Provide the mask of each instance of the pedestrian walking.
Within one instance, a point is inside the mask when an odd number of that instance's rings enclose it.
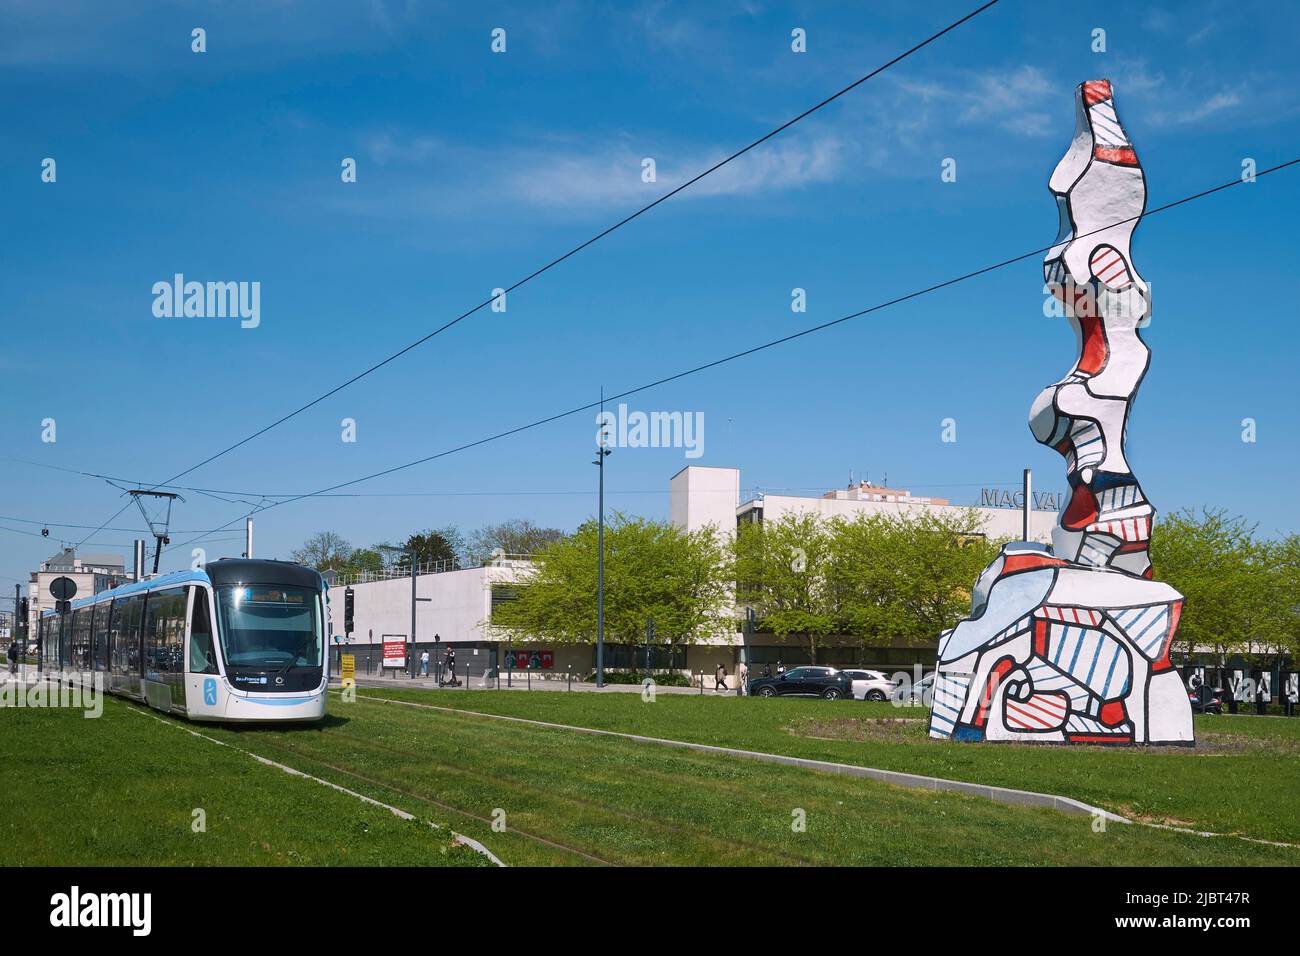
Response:
[[[721,691],[725,692],[728,688],[726,682],[727,673],[724,665],[719,664],[715,673],[715,692]]]
[[[8,647],[8,652],[9,670],[11,674],[16,674],[18,670],[19,651],[18,644],[18,640],[13,640]]]
[[[421,654],[420,660],[421,670],[421,677],[428,677],[429,660],[430,660],[428,651],[424,650]]]
[[[742,660],[739,666],[738,673],[738,679],[737,696],[747,695],[748,691],[747,687],[749,676],[749,669],[747,663]]]
[[[786,670],[784,663],[778,659],[777,666],[777,675],[780,676],[784,674]]]
[[[762,677],[765,678],[772,678],[771,666],[769,662],[765,662],[763,666]]]

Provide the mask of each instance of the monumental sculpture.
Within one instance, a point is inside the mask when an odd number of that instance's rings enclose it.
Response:
[[[1111,83],[1100,80],[1082,83],[1076,90],[1076,132],[1048,185],[1058,204],[1061,232],[1044,261],[1044,277],[1075,333],[1078,355],[1066,375],[1040,392],[1031,409],[1030,428],[1036,440],[1064,456],[1069,490],[1049,547],[1031,542],[1007,544],[973,587],[971,616],[940,636],[929,736],[959,740],[1102,744],[1192,744],[1194,739],[1188,694],[1169,657],[1183,604],[1181,593],[1153,579],[1148,547],[1155,511],[1126,460],[1125,441],[1130,412],[1151,358],[1141,333],[1150,318],[1150,292],[1132,261],[1131,238],[1146,205],[1145,175],[1117,113]]]

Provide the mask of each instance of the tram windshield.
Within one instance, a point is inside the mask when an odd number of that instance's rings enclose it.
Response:
[[[221,646],[228,666],[240,668],[287,669],[294,667],[322,667],[323,644],[319,593],[313,589],[275,585],[241,585],[217,587]]]

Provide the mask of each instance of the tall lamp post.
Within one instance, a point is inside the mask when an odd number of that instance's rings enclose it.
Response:
[[[603,613],[604,591],[604,459],[613,452],[606,446],[608,439],[607,425],[603,424],[598,438],[597,456],[593,464],[597,465],[599,470],[598,537],[598,578],[597,601],[596,679],[597,688],[604,688],[604,617]],[[604,422],[603,413],[603,389],[602,392],[602,423]]]

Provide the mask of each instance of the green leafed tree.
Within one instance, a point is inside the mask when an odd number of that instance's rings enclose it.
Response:
[[[833,561],[832,536],[826,522],[813,512],[791,512],[777,519],[740,525],[734,540],[733,551],[738,603],[755,609],[757,629],[773,633],[779,640],[796,639],[807,652],[811,661],[816,663],[818,649],[826,638],[837,631],[840,618],[838,596],[830,578]]]
[[[412,534],[401,544],[386,543],[374,545],[372,549],[382,554],[388,567],[399,570],[410,570],[410,553],[414,552],[417,565],[427,565],[437,562],[449,564],[461,559],[465,550],[463,537],[456,527],[448,526],[443,528],[423,530]]]
[[[711,528],[688,532],[668,523],[615,514],[605,525],[605,639],[610,643],[643,644],[648,618],[654,619],[656,643],[669,648],[735,632],[731,605],[731,584],[726,553]],[[596,637],[597,554],[597,524],[588,520],[571,535],[548,543],[538,554],[534,573],[514,590],[515,598],[495,606],[491,623],[495,631],[516,641],[541,640],[557,643],[592,643]]]
[[[1295,653],[1297,603],[1297,570],[1300,560],[1294,537],[1274,542],[1256,540],[1254,527],[1244,519],[1221,510],[1186,510],[1166,516],[1154,526],[1151,543],[1151,556],[1156,577],[1169,583],[1186,597],[1178,634],[1179,649],[1190,653],[1196,647],[1213,649],[1217,658],[1237,653],[1249,655],[1280,650]]]
[[[974,509],[952,512],[928,510],[902,515],[860,514],[850,519],[837,518],[828,522],[832,558],[828,572],[844,633],[870,645],[879,646],[901,641],[912,644],[930,642],[970,613],[971,588],[983,568],[996,557],[1002,542],[985,538],[981,516]]]
[[[375,547],[355,549],[351,554],[348,561],[348,572],[356,574],[365,573],[376,574],[384,570],[386,563],[384,554]]]

